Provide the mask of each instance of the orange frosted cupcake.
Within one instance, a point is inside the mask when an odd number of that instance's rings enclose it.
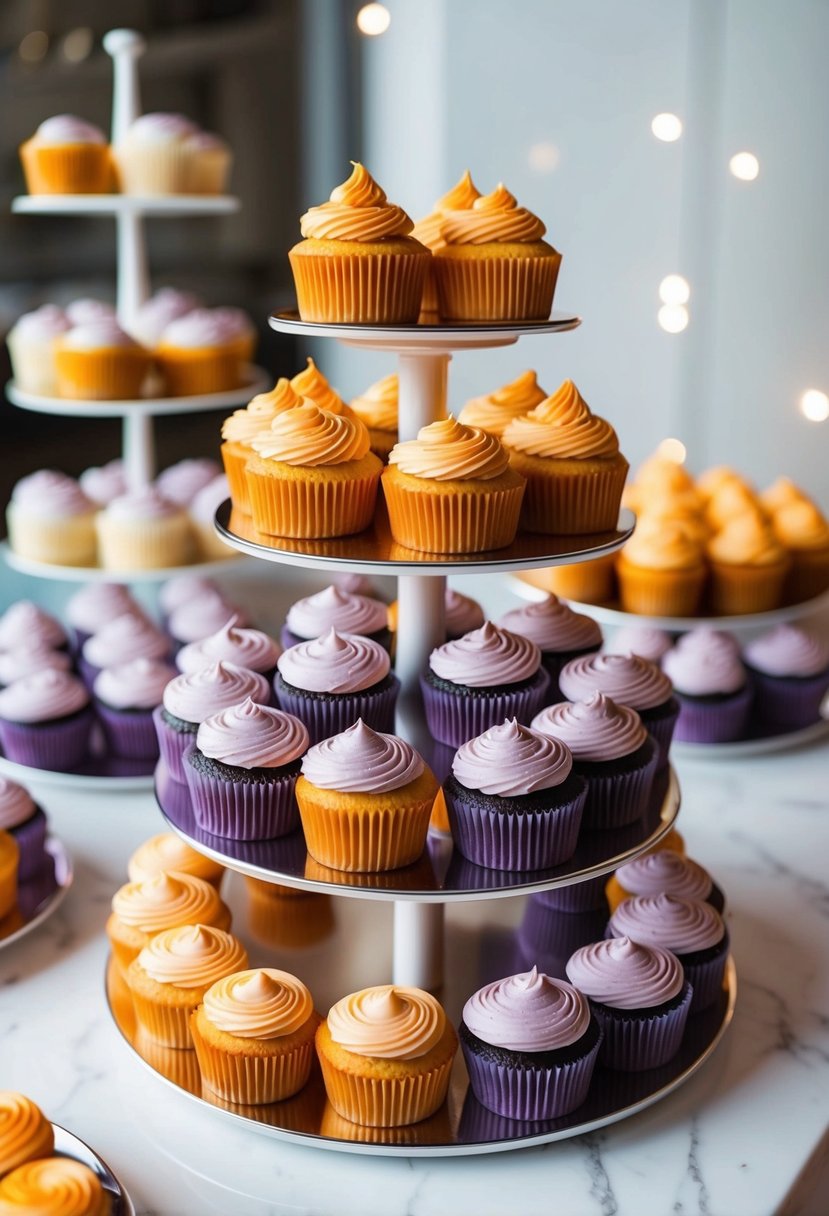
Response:
[[[305,368],[291,378],[290,385],[298,396],[309,400],[320,408],[335,414],[353,418],[353,413],[316,365],[313,359],[308,356]]]
[[[710,563],[710,606],[715,615],[734,615],[772,610],[781,604],[784,583],[791,564],[790,558],[776,539],[771,529],[754,513],[745,513],[731,520],[709,543],[707,552]]]
[[[127,968],[125,979],[132,996],[137,1022],[150,1037],[170,1047],[192,1047],[189,1023],[190,1016],[202,1001],[208,988],[218,980],[248,966],[247,953],[241,943],[226,931],[200,924],[170,928],[154,936]]]
[[[96,400],[133,399],[141,397],[143,385],[151,366],[151,355],[130,337],[112,318],[102,318],[72,328],[54,341],[55,363],[59,396],[66,398]]]
[[[351,408],[354,414],[368,429],[371,449],[378,458],[385,463],[391,450],[398,441],[398,397],[399,385],[397,373],[391,373],[373,384],[351,402]]]
[[[280,1101],[297,1093],[308,1081],[314,1056],[314,1036],[321,1019],[314,1009],[311,994],[303,983],[285,971],[269,968],[240,971],[217,981],[206,992],[203,1001],[191,1018],[191,1032],[204,1084],[226,1101],[248,1105],[257,1105]]]
[[[457,420],[465,425],[478,427],[501,438],[508,423],[515,418],[522,416],[540,404],[548,395],[539,385],[535,371],[527,370],[514,380],[489,394],[470,399],[463,407]]]
[[[116,961],[125,970],[156,933],[179,926],[199,923],[226,930],[230,930],[231,914],[214,887],[201,878],[173,872],[161,872],[152,878],[122,886],[113,897],[111,914],[106,923],[106,930]]]
[[[632,537],[626,544],[616,564],[622,610],[627,612],[657,616],[694,616],[699,609],[706,580],[707,569],[702,546],[679,524],[663,521],[645,522],[638,525]]]
[[[236,389],[245,383],[246,364],[251,348],[250,325],[241,310],[227,308],[197,308],[170,322],[162,333],[155,351],[156,358],[170,395],[183,396],[208,394]]]
[[[364,1126],[393,1127],[417,1123],[435,1113],[444,1101],[458,1044],[457,1036],[442,1007],[432,995],[418,988],[385,985],[361,990],[338,1001],[316,1031],[316,1047],[330,1104],[345,1120]]]
[[[269,392],[255,396],[244,409],[237,410],[223,422],[221,433],[222,437],[221,454],[230,489],[233,506],[245,514],[250,515],[250,507],[245,470],[248,460],[256,454],[250,444],[254,436],[266,431],[277,414],[301,404],[302,399],[293,388],[288,378],[280,378]]]
[[[22,1216],[109,1216],[112,1210],[110,1193],[104,1190],[98,1177],[88,1166],[73,1158],[62,1156],[50,1156],[27,1162],[13,1170],[0,1181],[0,1211],[5,1216],[13,1216],[18,1213]]]
[[[445,212],[441,229],[442,245],[433,252],[433,266],[441,318],[445,321],[497,321],[545,319],[550,315],[561,255],[543,239],[546,229],[542,221],[528,210],[518,207],[515,197],[500,183],[491,194],[477,198],[471,208]]]
[[[723,465],[710,468],[697,477],[694,484],[697,491],[706,504],[727,483],[737,483],[746,489],[750,490],[748,483],[730,466]]]
[[[789,477],[780,476],[765,490],[759,494],[760,505],[772,517],[780,509],[796,503],[813,502]]]
[[[430,255],[428,250],[410,235],[414,224],[401,207],[388,203],[385,193],[361,164],[353,162],[353,172],[346,182],[332,190],[329,202],[310,209],[300,218],[303,241],[291,248],[289,258],[295,282],[300,316],[306,321],[356,323],[411,323],[417,320]]]
[[[32,137],[21,145],[19,150],[28,192],[32,194],[89,194],[108,193],[112,188],[112,167],[109,147],[103,132],[95,126],[71,115],[58,115],[43,122]]]
[[[13,836],[8,831],[0,831],[0,919],[4,918],[15,908],[17,896],[17,879],[19,859],[19,848]]]
[[[781,507],[773,514],[772,525],[776,537],[788,551],[793,563],[785,587],[785,599],[791,603],[800,603],[822,594],[829,586],[829,523],[817,507],[805,498]]]
[[[222,865],[191,848],[173,832],[154,835],[137,848],[128,861],[128,876],[131,882],[143,882],[163,872],[172,871],[181,874],[193,875],[204,880],[219,890],[225,871]]]
[[[253,522],[258,530],[270,536],[302,538],[329,538],[363,531],[373,520],[381,463],[371,451],[368,432],[358,420],[336,415],[305,401],[302,405],[276,415],[267,431],[250,440],[255,454],[246,465],[246,478]]]
[[[705,509],[705,519],[711,529],[715,532],[721,529],[738,516],[745,514],[753,515],[759,520],[763,521],[766,517],[758,498],[751,488],[738,480],[728,480],[715,489],[708,499]]]
[[[446,214],[451,212],[469,210],[481,195],[471,178],[470,171],[466,170],[461,178],[452,189],[435,203],[433,210],[429,215],[416,222],[412,231],[412,236],[423,244],[433,253],[447,244],[442,235],[442,227]],[[430,263],[423,290],[419,322],[423,324],[436,324],[440,319],[438,295],[434,275],[433,267]]]
[[[557,391],[527,414],[510,422],[504,431],[503,442],[509,453],[511,467],[528,480],[521,513],[522,524],[528,531],[569,535],[608,531],[616,528],[628,463],[620,452],[616,432],[608,422],[592,413],[572,381],[566,379]]]
[[[309,854],[322,865],[339,870],[361,872],[387,871],[411,864],[422,854],[438,784],[433,774],[413,747],[398,736],[375,732],[360,719],[352,727],[313,746],[304,757],[295,792]]]
[[[4,1090],[0,1092],[0,1177],[27,1161],[50,1156],[54,1150],[54,1136],[52,1126],[35,1103],[24,1095],[14,1091]]]
[[[395,542],[414,550],[441,553],[469,553],[501,548],[514,540],[524,489],[523,477],[511,469],[509,457],[497,438],[479,428],[464,426],[451,417],[420,428],[417,439],[394,445],[381,480]]]

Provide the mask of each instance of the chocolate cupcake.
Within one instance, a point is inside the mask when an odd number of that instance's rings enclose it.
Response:
[[[176,665],[180,672],[187,674],[197,671],[218,661],[230,662],[236,666],[262,674],[270,685],[276,673],[276,663],[282,650],[274,639],[260,630],[240,627],[235,615],[219,630],[200,641],[184,645],[176,656]]]
[[[391,651],[392,636],[388,626],[388,609],[386,604],[367,595],[352,593],[334,584],[319,592],[294,603],[289,610],[281,634],[281,644],[287,649],[302,642],[318,638],[333,628],[340,634],[354,634],[366,637],[380,644],[386,650]]]
[[[159,746],[153,720],[153,710],[161,704],[164,688],[176,675],[175,669],[167,663],[147,658],[137,658],[129,662],[102,670],[95,679],[93,689],[96,713],[104,733],[109,754],[124,759],[153,760],[158,758]]]
[[[597,652],[602,646],[602,632],[597,622],[587,615],[575,612],[553,594],[548,594],[544,600],[527,604],[509,611],[498,622],[499,626],[533,641],[541,651],[543,665],[551,675],[551,688],[547,698],[551,702],[563,699],[558,689],[558,677],[562,667],[573,658]]]
[[[66,606],[66,618],[74,632],[74,651],[80,651],[84,643],[110,622],[127,614],[140,613],[141,609],[126,587],[116,583],[92,583],[83,587],[71,597]]]
[[[754,688],[756,717],[760,725],[771,734],[803,729],[819,721],[821,705],[829,687],[829,648],[820,640],[795,626],[783,624],[749,643],[743,650],[743,658]]]
[[[91,690],[98,675],[104,669],[123,665],[140,658],[162,662],[171,658],[170,641],[141,611],[133,611],[118,617],[106,624],[83,644],[78,662],[80,674],[86,685]]]
[[[732,635],[705,627],[701,627],[684,634],[662,659],[663,672],[671,679],[680,708],[674,736],[678,741],[697,743],[724,743],[747,737],[753,693],[745,668],[740,660],[738,644]]]
[[[91,731],[94,720],[88,692],[81,681],[69,673],[47,669],[15,682],[0,693],[0,744],[7,759],[32,767],[55,771],[68,771],[80,764],[87,756]]]
[[[704,868],[689,858],[671,850],[662,850],[639,857],[618,868],[606,888],[612,911],[625,899],[634,896],[648,896],[664,893],[681,898],[708,902],[722,915],[726,903],[724,893]]]
[[[16,843],[19,851],[17,876],[19,882],[23,883],[35,876],[44,865],[47,828],[46,815],[23,786],[5,777],[0,774],[0,830],[9,833]]]

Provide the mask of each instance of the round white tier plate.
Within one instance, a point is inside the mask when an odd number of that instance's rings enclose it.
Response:
[[[335,570],[378,575],[410,574],[444,576],[454,574],[499,573],[529,568],[569,564],[612,552],[620,548],[633,531],[636,517],[627,509],[621,510],[616,531],[584,536],[556,536],[519,532],[511,546],[483,553],[444,555],[418,552],[396,544],[391,535],[385,510],[379,502],[373,525],[360,534],[327,540],[299,540],[269,537],[255,529],[250,518],[234,510],[229,499],[217,509],[215,520],[216,533],[232,547],[249,556],[277,563],[326,571]]]
[[[18,884],[18,907],[23,923],[7,917],[0,921],[0,950],[7,948],[34,930],[58,909],[72,884],[73,878],[73,868],[71,859],[62,841],[50,833],[46,840],[45,850],[52,859],[54,867],[53,874],[41,875],[24,883]]]
[[[83,1141],[62,1126],[52,1123],[56,1154],[77,1160],[89,1167],[96,1175],[110,1199],[110,1208],[111,1216],[135,1216],[135,1208],[129,1196],[121,1183],[104,1160]]]
[[[334,337],[346,344],[399,352],[446,353],[453,351],[490,348],[514,344],[521,336],[562,332],[578,328],[582,318],[570,313],[555,310],[547,320],[502,323],[482,322],[424,325],[320,323],[301,320],[297,310],[283,310],[270,315],[269,322],[272,328],[280,332],[315,337]]]
[[[245,1107],[221,1101],[202,1089],[195,1051],[159,1048],[137,1033],[131,999],[122,978],[110,960],[107,976],[107,997],[116,1025],[138,1059],[166,1084],[220,1118],[270,1137],[312,1147],[358,1154],[417,1157],[474,1155],[529,1147],[586,1133],[633,1115],[665,1097],[693,1075],[711,1055],[732,1019],[737,989],[735,966],[729,959],[724,990],[717,1004],[690,1018],[680,1053],[667,1065],[647,1072],[624,1074],[596,1068],[585,1105],[566,1117],[555,1121],[530,1124],[503,1119],[482,1109],[470,1093],[462,1053],[456,1056],[447,1104],[427,1121],[403,1129],[362,1129],[340,1120],[327,1105],[320,1075],[316,1069],[305,1089],[293,1099],[272,1105]],[[235,876],[224,895],[232,909],[234,929],[248,948],[252,965],[276,966],[301,976],[313,993],[317,1008],[326,1009],[344,993],[388,980],[388,931],[381,909],[364,902],[282,898],[276,902],[271,919],[249,920],[250,900]],[[451,963],[440,996],[449,1018],[458,1025],[466,998],[482,984],[531,966],[515,930],[492,922],[493,908],[478,904],[473,917],[447,923],[447,950]],[[542,957],[540,965],[560,970]],[[306,907],[290,911],[299,901]],[[585,934],[593,927],[585,921]]]
[[[78,400],[34,394],[20,389],[13,380],[6,383],[6,395],[12,404],[27,411],[59,416],[113,418],[120,417],[179,415],[231,408],[266,389],[271,383],[270,374],[258,366],[249,366],[245,383],[237,389],[217,393],[187,396],[98,401],[92,400]]]
[[[94,567],[60,566],[23,557],[11,550],[7,540],[0,543],[0,558],[11,568],[23,574],[54,581],[73,582],[121,582],[131,584],[160,582],[182,575],[209,575],[225,573],[239,568],[239,558],[237,554],[230,555],[225,559],[194,563],[186,566],[147,570],[136,570],[120,571]]]
[[[237,197],[229,195],[206,196],[202,195],[138,196],[119,194],[101,194],[73,195],[19,195],[12,200],[12,212],[20,214],[106,216],[128,215],[170,217],[192,217],[230,214],[239,210],[241,204]]]
[[[430,831],[426,847],[419,860],[407,867],[381,873],[348,873],[321,866],[308,855],[301,828],[287,837],[266,841],[233,841],[207,833],[195,821],[188,789],[171,779],[162,760],[156,769],[155,795],[167,825],[197,851],[246,876],[311,892],[367,899],[443,903],[493,899],[562,888],[605,875],[653,846],[670,830],[680,810],[680,788],[673,770],[659,775],[648,811],[635,823],[615,831],[581,832],[576,852],[569,861],[547,871],[515,872],[491,870],[469,863],[453,846],[450,836]]]
[[[106,761],[89,761],[89,772],[84,765],[83,771],[65,772],[34,768],[8,759],[0,753],[0,773],[18,782],[36,781],[40,787],[69,790],[103,792],[121,792],[148,791],[153,788],[153,775],[145,773],[118,776],[106,771]],[[94,771],[96,763],[100,765],[100,771]]]
[[[781,734],[716,744],[706,744],[685,742],[674,740],[671,745],[671,752],[679,758],[706,761],[713,759],[729,760],[774,753],[816,743],[829,737],[829,720],[821,720],[801,729]]]

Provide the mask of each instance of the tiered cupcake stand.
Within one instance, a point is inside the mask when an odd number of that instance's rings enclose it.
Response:
[[[301,832],[279,841],[238,843],[207,835],[195,824],[186,789],[171,781],[160,764],[155,791],[167,824],[196,849],[241,874],[286,887],[349,898],[337,905],[339,926],[327,945],[280,958],[280,965],[295,969],[310,986],[321,1009],[360,985],[388,981],[438,990],[450,1017],[457,1021],[464,1001],[479,984],[531,964],[516,965],[516,935],[487,925],[484,901],[552,890],[602,876],[653,846],[668,832],[679,811],[679,786],[672,771],[667,774],[647,815],[623,833],[592,833],[570,862],[552,871],[516,874],[480,869],[453,852],[451,838],[432,831],[421,861],[405,869],[381,874],[349,874],[321,868],[307,854]],[[358,1129],[326,1114],[318,1076],[297,1099],[266,1107],[244,1108],[218,1101],[201,1088],[192,1052],[152,1052],[136,1029],[128,994],[111,966],[106,987],[113,1016],[128,1043],[156,1075],[203,1106],[261,1133],[312,1146],[349,1152],[406,1156],[446,1156],[494,1152],[544,1143],[586,1132],[633,1114],[671,1092],[697,1070],[716,1047],[732,1017],[736,993],[734,964],[729,960],[726,985],[718,1005],[692,1019],[681,1052],[669,1066],[639,1074],[598,1073],[585,1106],[564,1119],[531,1125],[499,1118],[482,1109],[468,1090],[463,1063],[458,1059],[446,1109],[424,1123],[401,1129]],[[233,548],[267,561],[320,570],[395,575],[398,581],[397,674],[402,684],[396,729],[430,757],[432,745],[423,720],[418,681],[432,648],[443,641],[446,575],[498,573],[579,561],[618,549],[633,530],[634,518],[624,511],[615,532],[583,538],[518,536],[512,547],[489,554],[441,558],[395,546],[381,506],[372,530],[337,541],[286,541],[261,536],[226,503],[217,512],[216,530]],[[281,332],[336,339],[398,356],[400,438],[413,439],[420,427],[446,415],[447,365],[453,351],[507,346],[523,335],[560,332],[578,326],[578,317],[557,313],[547,322],[494,326],[379,327],[307,324],[291,313],[272,316],[271,325]],[[388,921],[377,901],[393,901],[393,955],[378,940]],[[459,925],[444,926],[444,907],[457,905]],[[239,909],[234,907],[236,929],[245,936]]]

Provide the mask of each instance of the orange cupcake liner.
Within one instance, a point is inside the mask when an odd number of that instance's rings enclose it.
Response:
[[[628,467],[626,461],[607,461],[607,468],[597,472],[571,473],[558,471],[554,460],[549,461],[549,471],[539,467],[540,458],[525,459],[522,454],[511,450],[510,456],[511,465],[528,479],[521,512],[521,524],[527,531],[560,535],[579,535],[612,531],[617,527],[622,492]]]
[[[109,193],[113,187],[113,169],[108,145],[98,144],[70,144],[58,146],[38,146],[35,141],[29,140],[22,144],[19,150],[28,192],[33,195],[44,194],[94,194]]]
[[[435,277],[433,261],[430,261],[424,281],[420,309],[420,314],[418,319],[420,324],[439,324],[440,317],[439,300]]]
[[[565,599],[599,604],[613,600],[616,589],[616,554],[609,554],[602,557],[568,565],[524,572],[519,576],[526,582]]]
[[[772,610],[781,604],[784,584],[789,568],[788,560],[771,565],[754,566],[712,562],[710,584],[710,608],[715,615],[741,615]]]
[[[792,565],[784,587],[786,602],[794,604],[807,601],[820,595],[829,588],[829,549],[817,550],[790,550]]]
[[[226,188],[232,162],[232,154],[227,149],[216,149],[211,151],[200,151],[192,154],[188,174],[188,191],[197,194],[207,194],[211,195],[222,194]]]
[[[250,461],[247,468],[246,476],[254,527],[267,535],[291,538],[331,538],[361,532],[373,521],[380,467],[366,475],[326,480],[296,476],[301,470],[291,469],[293,476],[283,478],[258,470],[256,461]]]
[[[343,807],[336,809],[316,804],[306,791],[298,792],[297,797],[308,852],[317,862],[332,869],[355,872],[371,872],[397,869],[413,863],[423,852],[434,796],[402,807]]]
[[[151,365],[151,357],[141,348],[112,348],[93,351],[57,349],[55,359],[59,396],[70,399],[111,400],[140,398],[143,385]]]
[[[313,1031],[316,1027],[316,1019],[306,1041],[283,1053],[272,1055],[234,1055],[222,1050],[199,1033],[198,1020],[195,1015],[191,1021],[191,1032],[203,1082],[208,1088],[226,1101],[248,1105],[261,1105],[284,1100],[299,1092],[308,1081],[315,1053]]]
[[[380,1078],[340,1071],[321,1051],[319,1057],[325,1086],[329,1101],[336,1112],[351,1123],[371,1127],[396,1127],[417,1123],[435,1113],[446,1098],[453,1061],[452,1057],[427,1072],[396,1078]]]
[[[544,320],[550,316],[561,259],[560,255],[543,257],[510,257],[484,256],[474,259],[435,256],[433,262],[440,316],[443,321],[475,321]]]
[[[0,919],[4,918],[15,909],[17,894],[17,861],[15,857],[15,864],[0,876]]]
[[[227,348],[205,348],[190,350],[158,349],[155,356],[166,383],[168,393],[173,396],[204,395],[232,390],[243,385],[245,381],[245,370],[238,346],[228,344]]]
[[[444,1101],[433,1115],[416,1123],[398,1127],[368,1126],[354,1123],[340,1115],[329,1100],[323,1110],[319,1131],[326,1138],[369,1144],[418,1145],[436,1145],[450,1142],[452,1131],[448,1104]]]
[[[503,548],[511,543],[516,534],[524,489],[523,484],[500,490],[478,492],[461,488],[457,493],[446,493],[437,488],[434,493],[410,489],[394,475],[384,476],[380,479],[387,505],[392,536],[397,543],[419,551],[439,553],[473,553]]]
[[[192,1048],[193,1044],[190,1031],[190,1017],[196,1007],[196,1003],[183,1003],[179,1005],[167,1005],[154,1001],[135,989],[131,984],[130,989],[137,1023],[150,1038],[165,1046],[175,1048]]]
[[[156,1071],[173,1083],[197,1096],[202,1096],[202,1076],[195,1050],[163,1046],[151,1037],[139,1026],[136,1031],[134,1039],[134,1046],[139,1055]]]
[[[628,562],[623,557],[618,562],[617,569],[621,606],[624,611],[636,614],[659,616],[695,616],[699,610],[706,581],[706,567],[701,563],[697,568],[685,570],[659,570],[640,567]]]
[[[377,253],[332,255],[299,253],[291,249],[289,257],[296,287],[298,307],[301,318],[308,321],[352,323],[415,323],[420,311],[424,277],[429,263],[422,253]]]
[[[429,826],[430,830],[436,831],[444,834],[451,835],[451,827],[442,788],[439,789],[432,807]]]
[[[330,896],[295,890],[288,894],[276,895],[270,898],[255,895],[251,902],[248,917],[250,931],[259,941],[278,949],[304,949],[327,938],[333,930],[335,922],[333,906]]]
[[[224,441],[221,445],[220,450],[224,468],[228,480],[231,500],[234,508],[246,515],[251,515],[251,508],[245,469],[248,461],[254,453],[248,446],[235,441]]]

